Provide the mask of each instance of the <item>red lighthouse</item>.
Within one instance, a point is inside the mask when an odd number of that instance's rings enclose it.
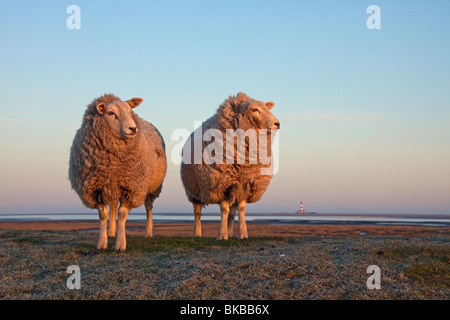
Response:
[[[305,213],[304,209],[303,208],[303,202],[300,202],[300,208],[299,213],[301,214]]]

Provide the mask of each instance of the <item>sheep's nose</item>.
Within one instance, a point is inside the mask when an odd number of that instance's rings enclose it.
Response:
[[[273,124],[279,129],[280,129],[280,123],[281,122],[277,121]]]
[[[137,127],[129,127],[130,131],[134,132],[135,134],[137,130]]]

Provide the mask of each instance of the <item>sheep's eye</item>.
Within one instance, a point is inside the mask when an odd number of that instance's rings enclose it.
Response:
[[[254,109],[253,107],[252,112],[259,112],[259,109],[255,108]]]
[[[114,116],[114,119],[117,120],[118,118],[116,114],[113,112],[112,111],[108,112],[109,117],[110,116]]]

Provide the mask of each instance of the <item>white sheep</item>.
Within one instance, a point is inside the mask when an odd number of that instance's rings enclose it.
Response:
[[[235,213],[236,208],[238,209],[239,225],[239,239],[247,239],[248,235],[245,219],[246,204],[258,201],[262,196],[269,184],[272,174],[262,172],[273,164],[262,163],[259,157],[255,163],[250,162],[249,142],[245,142],[245,163],[239,163],[237,159],[241,154],[237,147],[238,143],[233,137],[232,148],[235,152],[231,163],[227,160],[226,143],[223,143],[222,163],[215,161],[211,163],[203,158],[200,163],[195,163],[195,130],[186,143],[183,150],[183,161],[181,165],[181,177],[188,200],[193,204],[195,216],[194,236],[201,236],[201,208],[210,204],[220,204],[221,216],[221,224],[217,239],[225,240],[232,236]],[[273,101],[266,103],[252,99],[240,91],[236,96],[230,96],[217,110],[216,114],[204,122],[199,130],[202,136],[207,130],[214,130],[219,133],[220,137],[216,138],[226,140],[227,131],[241,129],[245,132],[253,130],[256,134],[258,146],[265,141],[268,155],[271,156],[271,130],[277,130],[281,127],[278,120],[270,111],[274,105]],[[202,141],[202,155],[208,146],[208,142]],[[267,130],[267,135],[258,136],[263,130]],[[186,157],[186,151],[190,151],[190,156]],[[262,142],[261,137],[267,140]]]
[[[97,250],[105,250],[107,246],[107,238],[116,236],[116,213],[119,206],[117,235],[115,247],[116,251],[125,251],[126,247],[125,224],[129,210],[145,204],[147,215],[146,237],[151,237],[153,228],[152,217],[153,202],[160,194],[167,166],[164,140],[155,127],[135,114],[132,110],[143,102],[142,98],[134,98],[123,102],[113,94],[105,94],[90,103],[85,112],[81,127],[76,133],[70,153],[69,174],[69,179],[73,188],[87,207],[98,210],[100,219],[100,231]],[[108,206],[110,206],[109,215],[109,230],[107,235]]]

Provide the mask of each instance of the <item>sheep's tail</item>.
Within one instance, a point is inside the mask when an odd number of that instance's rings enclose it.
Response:
[[[241,184],[238,182],[236,182],[231,185],[231,186],[227,188],[225,194],[225,198],[229,201],[230,205],[233,204],[241,198],[240,196],[243,192],[243,190]]]

